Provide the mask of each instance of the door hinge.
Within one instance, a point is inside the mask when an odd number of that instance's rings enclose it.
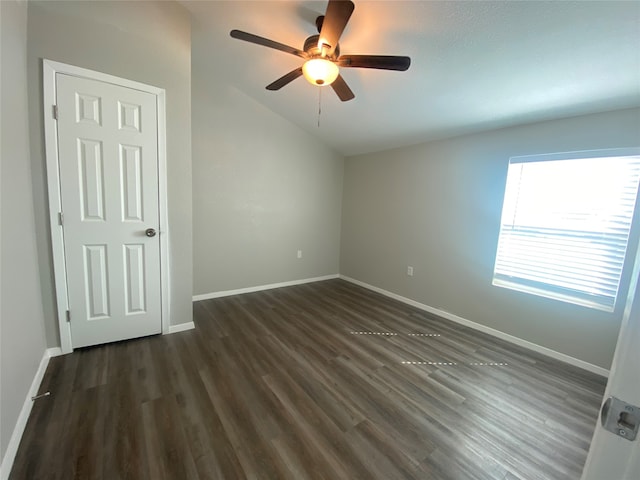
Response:
[[[66,313],[66,321],[69,322],[71,321],[71,315],[70,310],[67,310]]]
[[[58,119],[58,106],[53,104],[52,109],[53,118],[56,120]]]
[[[60,227],[64,225],[64,217],[63,212],[59,212],[58,219]]]

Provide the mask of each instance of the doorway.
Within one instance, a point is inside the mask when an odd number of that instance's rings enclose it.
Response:
[[[67,353],[76,348],[166,332],[168,322],[167,247],[166,182],[164,90],[113,76],[51,61],[44,60],[44,112],[51,229],[58,313],[62,352]]]

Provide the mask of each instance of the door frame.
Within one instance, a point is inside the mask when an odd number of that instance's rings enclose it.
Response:
[[[167,190],[166,141],[166,93],[164,89],[103,73],[46,59],[43,59],[43,108],[46,164],[49,207],[49,217],[53,259],[56,304],[62,354],[71,353],[73,348],[70,324],[67,320],[67,312],[69,308],[67,278],[64,250],[64,238],[63,229],[58,216],[62,211],[59,168],[57,122],[53,115],[57,97],[56,86],[56,74],[59,73],[108,83],[149,93],[156,97],[158,146],[158,170],[159,204],[160,277],[161,320],[162,334],[169,333],[170,292],[169,275],[169,234]]]

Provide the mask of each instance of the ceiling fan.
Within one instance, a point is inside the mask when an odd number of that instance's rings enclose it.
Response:
[[[345,101],[352,100],[355,96],[340,74],[339,67],[352,68],[363,68],[405,71],[410,67],[410,58],[406,56],[368,55],[340,55],[339,39],[347,24],[355,6],[351,0],[329,0],[325,15],[317,17],[316,24],[319,34],[310,36],[306,39],[302,50],[256,35],[238,30],[234,30],[230,32],[231,37],[282,51],[302,58],[306,61],[302,66],[290,72],[268,85],[265,89],[272,90],[278,90],[302,75],[311,83],[318,86],[331,85],[340,100]]]

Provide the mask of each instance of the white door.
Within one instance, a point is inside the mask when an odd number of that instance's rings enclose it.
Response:
[[[96,80],[56,73],[56,92],[59,172],[68,302],[72,344],[74,348],[161,333],[161,303],[159,225],[158,142],[156,96],[150,93]]]
[[[638,278],[640,274],[640,251],[636,257],[632,286],[622,323],[617,345],[603,401],[612,396],[634,406],[640,406],[640,295]],[[623,438],[604,429],[599,417],[596,427],[581,480],[640,480],[640,431],[634,441]],[[627,425],[632,424],[633,419],[628,419]]]

